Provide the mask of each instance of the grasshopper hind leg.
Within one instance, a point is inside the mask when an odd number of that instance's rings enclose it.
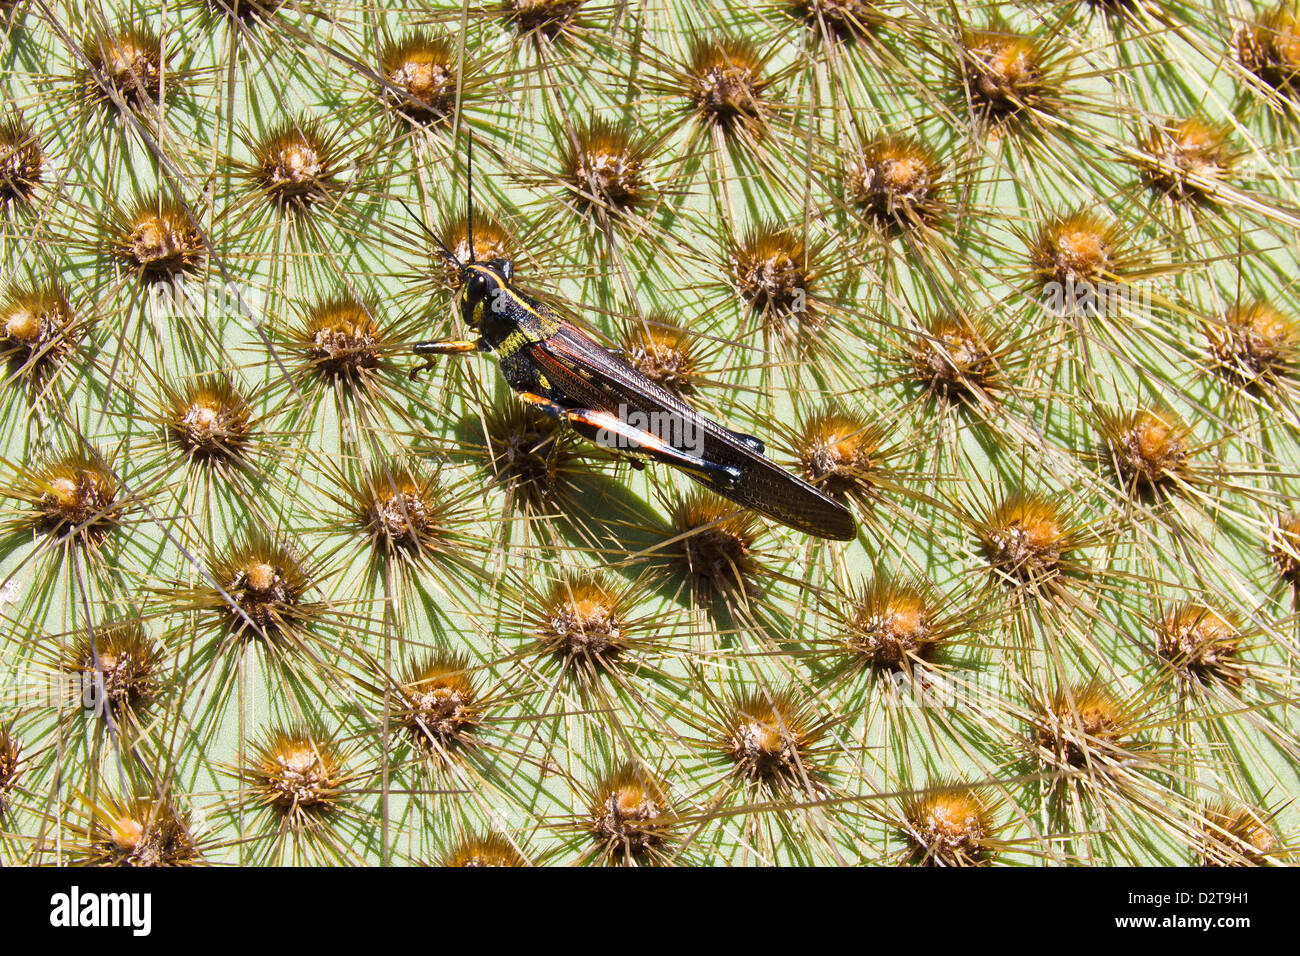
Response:
[[[611,413],[591,409],[567,408],[534,393],[519,392],[521,399],[552,417],[565,422],[577,432],[595,443],[624,453],[665,463],[687,472],[720,491],[730,490],[743,477],[743,471],[737,467],[708,460],[671,445],[652,433],[629,425]]]
[[[758,454],[764,454],[766,450],[764,442],[753,435],[732,431],[729,433],[739,442]]]
[[[723,493],[731,491],[743,476],[743,471],[737,467],[697,458],[694,466],[680,465],[678,467],[706,480],[708,484],[716,490]]]

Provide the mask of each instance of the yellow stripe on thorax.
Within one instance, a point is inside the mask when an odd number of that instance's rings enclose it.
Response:
[[[553,317],[541,311],[533,304],[525,300],[522,296],[509,286],[504,285],[500,286],[515,304],[535,320],[546,337],[560,329],[560,323]],[[533,341],[540,340],[534,337]]]

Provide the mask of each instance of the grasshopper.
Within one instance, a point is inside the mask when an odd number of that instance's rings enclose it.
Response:
[[[856,537],[855,519],[845,506],[766,457],[760,439],[728,429],[695,410],[678,395],[650,379],[573,323],[514,286],[512,261],[502,258],[481,262],[473,260],[472,185],[468,191],[470,260],[463,262],[435,235],[420,223],[459,277],[459,307],[465,326],[478,334],[474,340],[424,340],[413,345],[413,353],[425,360],[411,370],[411,378],[434,366],[438,356],[486,352],[496,356],[503,377],[520,399],[598,444],[614,447],[636,459],[648,459],[672,466],[725,498],[790,527],[821,538],[847,540]]]

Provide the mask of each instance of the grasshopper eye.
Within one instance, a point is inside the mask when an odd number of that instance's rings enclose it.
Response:
[[[465,279],[460,296],[460,303],[462,318],[469,327],[479,327],[484,303],[493,290],[495,284],[486,275],[479,271],[471,271]]]
[[[462,303],[467,304],[479,300],[486,296],[488,283],[485,277],[479,272],[470,272],[466,277],[462,286]]]
[[[469,328],[477,328],[479,315],[477,307],[482,300],[474,297],[472,293],[471,285],[468,281],[463,287],[460,296],[460,308],[462,319]]]

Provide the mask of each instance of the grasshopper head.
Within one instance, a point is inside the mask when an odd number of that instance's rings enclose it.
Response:
[[[486,262],[468,263],[462,267],[462,282],[460,296],[460,306],[463,320],[469,328],[476,329],[482,325],[485,309],[491,309],[504,300],[500,293],[509,285],[513,275],[513,263],[507,259],[494,259]]]

